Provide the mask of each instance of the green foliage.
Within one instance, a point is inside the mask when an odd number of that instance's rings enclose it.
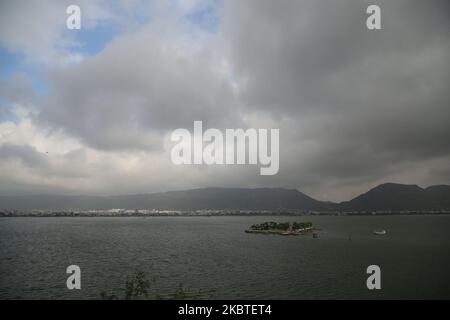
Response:
[[[123,295],[119,296],[115,294],[109,294],[103,291],[100,295],[101,300],[137,300],[150,299],[151,295],[149,293],[150,285],[150,281],[146,277],[145,272],[136,272],[133,276],[128,278],[125,283],[125,287],[123,290]],[[189,291],[188,289],[183,287],[180,282],[179,288],[173,293],[166,294],[156,293],[152,294],[156,300],[174,300],[195,299],[199,299],[201,295],[201,289],[196,292]]]
[[[272,222],[266,222],[259,224],[252,225],[250,228],[252,230],[288,230],[290,226],[293,230],[308,228],[312,227],[312,223],[310,222],[293,222],[292,224],[288,222],[279,223],[271,221]]]
[[[150,286],[150,282],[146,278],[145,273],[141,272],[137,272],[136,274],[126,281],[125,287],[125,291],[124,300],[136,300],[144,298],[148,298],[148,290]]]
[[[295,222],[292,224],[292,228],[295,230],[300,229],[311,228],[312,226],[312,222]]]

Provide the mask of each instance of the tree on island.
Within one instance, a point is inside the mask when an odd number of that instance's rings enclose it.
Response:
[[[279,223],[271,221],[272,222],[266,222],[259,224],[255,224],[250,227],[251,230],[287,230],[290,228],[294,229],[294,230],[310,228],[312,227],[312,222],[293,222],[292,224],[288,222],[285,222]]]

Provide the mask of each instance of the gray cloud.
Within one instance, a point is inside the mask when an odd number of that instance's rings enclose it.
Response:
[[[15,73],[8,80],[0,79],[0,97],[5,100],[2,104],[4,104],[5,108],[0,110],[0,114],[6,110],[6,106],[7,102],[10,102],[26,104],[35,101],[36,97],[33,87],[32,80],[26,75],[22,73]]]
[[[214,62],[208,52],[195,52],[195,49],[189,49],[185,52],[170,43],[170,38],[154,32],[153,25],[135,34],[117,39],[98,55],[87,59],[80,64],[56,70],[50,76],[52,94],[41,106],[40,120],[49,125],[62,128],[71,134],[82,138],[84,142],[96,148],[109,150],[142,149],[148,150],[162,148],[161,134],[179,127],[191,127],[194,120],[202,119],[208,120],[217,125],[228,119],[237,120],[235,112],[236,105],[230,86],[221,76],[214,72],[212,66]]]
[[[7,145],[0,145],[0,159],[8,159],[19,160],[23,162],[27,167],[36,168],[41,167],[47,167],[47,162],[45,156],[37,152],[33,147],[29,146]]]
[[[289,168],[283,167],[291,175],[295,175],[300,186],[308,187],[316,185],[315,192],[331,181],[340,179],[339,188],[353,182],[374,181],[390,176],[394,167],[399,172],[412,166],[410,162],[420,162],[424,166],[433,159],[450,156],[450,146],[446,137],[450,136],[450,116],[448,87],[450,71],[448,66],[449,40],[449,4],[445,1],[432,1],[425,4],[420,1],[377,1],[381,8],[383,30],[371,32],[365,28],[365,10],[368,4],[360,1],[232,1],[225,4],[225,28],[235,72],[244,81],[247,90],[243,91],[242,98],[245,105],[260,112],[270,112],[275,119],[289,118],[292,123],[284,132],[297,132],[280,146],[298,152],[287,155],[299,160]],[[315,148],[296,149],[292,146],[306,141]],[[410,172],[411,179],[416,172]]]
[[[64,165],[47,167],[28,149],[7,149],[4,158],[20,157],[24,164],[46,174],[64,175],[64,166],[73,164],[72,175],[92,176],[101,181],[93,184],[92,190],[113,193],[148,192],[185,187],[220,186],[270,186],[298,188],[322,199],[345,200],[377,183],[389,181],[420,184],[449,183],[450,157],[450,102],[448,90],[449,76],[449,1],[375,1],[381,8],[382,31],[368,31],[365,26],[367,1],[291,1],[244,1],[224,1],[217,33],[211,34],[193,30],[173,17],[156,21],[117,37],[101,53],[69,66],[52,66],[47,69],[50,91],[48,96],[37,102],[39,113],[33,122],[39,127],[61,131],[79,140],[84,146],[119,157],[126,153],[147,159],[149,153],[155,154],[148,166],[156,166],[151,181],[123,181],[124,172],[115,172],[114,167],[73,165],[86,162],[81,153],[64,155]],[[280,172],[276,176],[260,177],[255,167],[191,167],[173,170],[163,140],[166,134],[179,127],[191,128],[194,120],[202,120],[210,127],[280,127]],[[19,102],[31,94],[23,92],[13,98]],[[127,177],[139,178],[134,172]],[[225,61],[229,70],[220,65]]]

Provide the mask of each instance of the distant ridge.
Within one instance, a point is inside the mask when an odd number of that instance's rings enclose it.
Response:
[[[115,208],[130,209],[153,209],[184,210],[215,209],[267,210],[294,209],[308,211],[345,211],[398,210],[450,210],[450,186],[446,185],[431,186],[425,189],[415,185],[409,185],[390,183],[384,183],[349,201],[339,203],[325,202],[314,199],[297,190],[278,188],[208,188],[179,191],[172,191],[161,193],[113,196],[77,196],[55,195],[7,196],[0,196],[0,209],[9,210],[19,210],[46,209],[53,210],[76,209],[111,209]]]
[[[330,208],[330,204],[316,200],[296,190],[276,188],[259,188],[255,189],[233,188],[206,188],[181,191],[173,191],[161,193],[101,197],[83,196],[42,195],[30,196],[0,196],[0,209],[17,209],[21,210],[42,209],[110,209],[114,208],[133,209],[143,209],[147,208],[156,209],[188,210],[209,209],[247,209],[264,210],[287,209],[318,210],[326,210]]]
[[[358,211],[369,210],[435,210],[450,209],[450,186],[446,185],[432,186],[424,189],[416,185],[408,185],[392,183],[386,183],[380,185],[357,197],[347,202],[343,202],[339,204],[339,208],[345,210],[354,210]]]

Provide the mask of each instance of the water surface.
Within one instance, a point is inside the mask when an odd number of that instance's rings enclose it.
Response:
[[[96,299],[104,291],[120,293],[127,278],[137,271],[144,271],[151,281],[151,292],[164,294],[176,291],[180,284],[192,291],[200,290],[200,297],[220,299],[332,299],[427,298],[450,298],[450,216],[386,216],[338,217],[334,216],[310,217],[201,217],[65,218],[0,218],[0,299]],[[267,221],[311,221],[322,230],[318,239],[309,236],[288,237],[269,235],[246,234],[243,230],[255,223]],[[366,267],[373,264],[380,265],[382,272],[382,290],[370,292],[366,287]],[[81,290],[66,290],[66,266],[73,264],[81,266]],[[372,235],[374,229],[386,229],[389,233],[385,236]]]

